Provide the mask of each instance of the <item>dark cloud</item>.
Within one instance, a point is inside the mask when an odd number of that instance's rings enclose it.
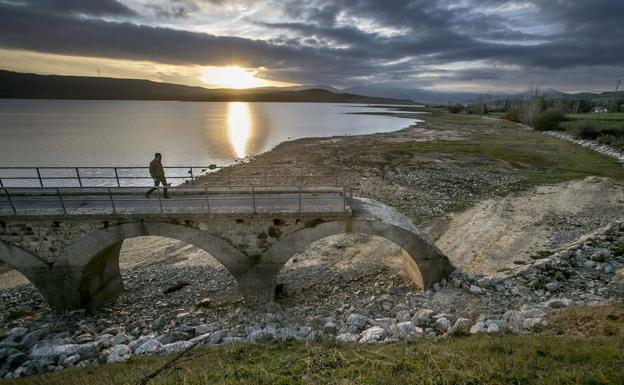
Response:
[[[135,11],[115,0],[25,0],[21,2],[22,6],[32,8],[41,11],[60,13],[82,14],[92,16],[136,16]]]
[[[624,36],[624,0],[586,0],[564,1],[540,0],[517,1],[493,0],[466,0],[461,2],[446,0],[290,0],[269,2],[265,9],[256,2],[246,2],[256,11],[245,21],[266,31],[270,38],[261,40],[207,34],[154,26],[147,17],[114,0],[83,1],[75,0],[36,0],[5,2],[0,0],[0,46],[61,54],[142,60],[176,64],[219,65],[236,64],[253,67],[266,67],[266,78],[306,83],[324,83],[347,85],[365,82],[390,82],[408,78],[427,86],[432,79],[494,84],[514,81],[512,77],[531,72],[548,78],[558,70],[582,76],[578,68],[606,71],[624,65],[624,51],[621,46]],[[206,4],[225,7],[231,4],[224,0],[177,0],[149,6],[157,18],[189,18]],[[482,67],[447,70],[456,62],[478,62]],[[439,77],[419,76],[433,67],[446,75]],[[267,14],[283,15],[283,20],[276,22],[277,17],[266,19]],[[586,77],[607,78],[589,70]],[[97,16],[113,16],[114,21],[101,19]]]

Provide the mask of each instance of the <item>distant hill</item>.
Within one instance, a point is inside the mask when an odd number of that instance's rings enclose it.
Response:
[[[233,89],[211,89],[167,83],[162,83],[145,80],[73,76],[45,75],[22,73],[0,70],[0,98],[33,99],[141,100],[211,101],[290,102],[370,103],[379,104],[411,104],[411,100],[404,100],[381,97],[373,97],[348,93],[333,92],[327,89],[285,89],[279,88]]]
[[[421,103],[430,104],[447,104],[471,102],[478,97],[479,93],[467,92],[446,92],[432,91],[416,88],[401,88],[383,84],[372,84],[370,85],[353,87],[344,89],[343,92],[359,94],[369,96],[384,97],[402,99],[406,99]]]

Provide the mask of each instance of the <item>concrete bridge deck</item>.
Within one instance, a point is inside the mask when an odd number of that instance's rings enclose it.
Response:
[[[0,188],[0,259],[25,275],[41,292],[52,308],[58,311],[81,308],[92,308],[114,298],[124,290],[119,268],[119,255],[124,239],[143,236],[159,236],[177,239],[203,249],[224,265],[236,279],[248,304],[264,303],[274,299],[277,277],[281,269],[292,256],[303,251],[313,242],[332,235],[344,233],[363,233],[383,237],[401,246],[406,252],[404,256],[404,270],[419,286],[428,287],[447,276],[453,269],[445,255],[408,219],[392,208],[376,201],[352,196],[345,186],[207,186],[185,185],[168,189],[172,199],[165,199],[159,191],[147,200],[144,195],[148,187],[106,187]]]

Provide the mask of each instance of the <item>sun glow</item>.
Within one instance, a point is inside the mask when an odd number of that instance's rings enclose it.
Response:
[[[231,66],[227,67],[208,67],[203,73],[201,78],[204,83],[211,86],[240,89],[245,88],[258,87],[266,85],[265,81],[256,77],[256,71],[235,66]]]
[[[238,158],[244,158],[247,154],[247,144],[251,135],[252,128],[251,125],[251,118],[248,103],[244,102],[230,102],[228,108],[228,134],[230,142],[235,153]]]

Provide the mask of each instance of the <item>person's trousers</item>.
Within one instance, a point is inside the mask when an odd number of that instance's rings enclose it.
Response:
[[[154,186],[156,186],[152,188],[145,194],[148,196],[152,193],[157,190],[157,188],[161,183],[165,188],[163,189],[164,195],[165,196],[169,195],[168,194],[167,188],[168,184],[166,180],[166,178],[154,178]]]

